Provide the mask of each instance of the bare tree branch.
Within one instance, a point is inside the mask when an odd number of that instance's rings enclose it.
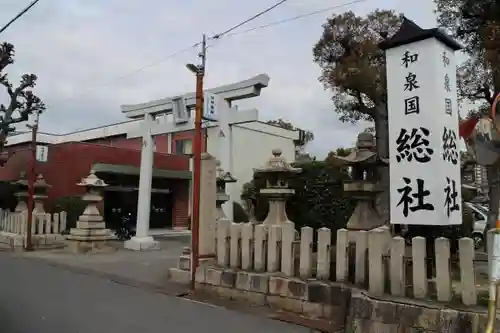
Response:
[[[9,102],[6,104],[0,104],[0,153],[2,153],[8,134],[14,130],[13,124],[28,120],[30,114],[43,112],[46,108],[40,98],[33,94],[31,90],[36,85],[37,77],[35,74],[26,74],[22,75],[19,85],[16,87],[9,81],[8,76],[4,71],[8,65],[14,63],[14,56],[15,52],[12,44],[4,42],[0,46],[0,85],[5,88],[9,97]]]

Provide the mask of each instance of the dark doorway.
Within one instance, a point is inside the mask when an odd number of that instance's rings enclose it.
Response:
[[[106,173],[100,173],[97,175],[109,185],[105,191],[104,198],[104,209],[106,222],[110,229],[116,229],[120,224],[124,216],[130,216],[131,224],[136,226],[137,216],[138,194],[139,179],[138,175],[129,175]],[[162,178],[152,178],[152,184],[153,190],[151,194],[150,229],[172,228],[172,215],[173,199],[169,189],[171,180]]]
[[[106,222],[110,229],[116,229],[119,227],[123,217],[128,216],[130,217],[130,221],[134,226],[136,222],[137,213],[137,209],[138,191],[104,191],[104,211]]]
[[[136,225],[137,214],[138,192],[137,190],[129,191],[118,191],[105,191],[104,209],[106,222],[110,229],[117,229],[123,217],[130,216],[131,225]],[[154,192],[151,195],[150,229],[155,229],[172,228],[172,196],[170,193]]]
[[[150,225],[150,229],[168,228],[172,228],[172,195],[169,193],[152,192],[151,197],[151,202]]]

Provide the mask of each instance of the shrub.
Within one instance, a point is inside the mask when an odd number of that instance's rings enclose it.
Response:
[[[241,204],[237,202],[233,202],[233,216],[234,222],[238,223],[245,222],[249,222],[249,218]]]
[[[289,219],[295,223],[297,230],[304,226],[309,226],[315,229],[326,227],[332,229],[333,237],[337,229],[345,227],[348,220],[355,206],[355,200],[343,196],[343,181],[349,179],[347,172],[323,161],[306,161],[308,162],[296,163],[293,166],[302,168],[302,172],[292,176],[290,183],[291,187],[295,189],[295,193],[288,201],[286,210]],[[267,199],[259,194],[259,190],[265,187],[265,179],[255,175],[253,180],[243,186],[242,199],[254,201],[255,207],[255,215],[258,221],[264,220],[268,212],[268,203]]]
[[[245,222],[249,222],[249,218],[241,204],[237,202],[233,202],[233,216],[234,222],[239,223]],[[191,230],[191,215],[189,215],[188,218],[188,229]]]
[[[64,210],[67,214],[67,219],[66,230],[76,227],[76,222],[86,207],[86,203],[78,196],[69,196],[67,197],[60,197],[55,200],[54,205],[53,212],[58,213]]]
[[[8,182],[2,182],[4,181],[0,182],[0,208],[3,209],[7,209],[13,211],[15,208],[17,204],[17,199],[15,195],[15,193],[19,190],[18,186]]]

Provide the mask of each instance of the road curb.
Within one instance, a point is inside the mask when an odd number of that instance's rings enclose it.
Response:
[[[164,286],[162,286],[121,276],[116,274],[104,272],[89,268],[79,267],[63,263],[53,261],[47,258],[33,257],[27,257],[23,256],[22,259],[43,262],[49,266],[62,269],[80,274],[102,278],[118,284],[137,288],[156,293],[160,293],[165,295],[178,297],[180,295],[188,294],[190,290],[188,286],[171,282],[166,282]]]

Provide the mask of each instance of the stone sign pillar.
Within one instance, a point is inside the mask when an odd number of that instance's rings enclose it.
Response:
[[[20,179],[14,184],[17,186],[17,190],[15,194],[15,195],[17,199],[17,205],[15,209],[16,212],[20,212],[27,211],[28,186],[28,183],[25,172],[21,172],[20,175]]]
[[[230,172],[226,172],[220,167],[220,163],[218,160],[216,163],[217,169],[216,188],[217,186],[216,199],[216,220],[223,218],[227,218],[227,217],[223,210],[222,205],[227,202],[232,203],[230,200],[230,196],[226,193],[226,184],[233,183],[237,181],[231,174]],[[234,213],[233,218],[234,220]]]
[[[281,149],[273,149],[272,152],[273,155],[263,167],[254,170],[256,174],[262,175],[266,181],[266,188],[260,190],[261,195],[268,197],[269,203],[269,211],[267,217],[263,222],[265,225],[282,224],[287,221],[289,221],[286,212],[286,200],[295,193],[294,189],[289,188],[288,183],[289,177],[294,174],[302,172],[302,169],[292,167],[282,155]]]
[[[215,256],[215,245],[216,207],[217,192],[216,173],[216,167],[217,163],[214,157],[207,153],[202,153],[201,158],[200,189],[200,199],[199,208],[200,212],[199,219],[199,254],[200,258],[207,257]]]
[[[47,184],[42,174],[39,174],[34,184],[34,194],[33,198],[34,202],[34,206],[33,213],[45,213],[44,207],[43,202],[44,204],[44,200],[48,198],[47,194],[47,190],[52,186],[48,184]]]
[[[201,266],[204,262],[213,260],[215,256],[215,243],[216,229],[217,209],[216,205],[217,199],[217,184],[216,175],[217,163],[216,159],[207,153],[201,153],[200,193],[200,202],[199,231],[199,262]],[[169,276],[171,280],[178,282],[185,283],[190,280],[191,258],[192,251],[190,247],[186,247],[179,259],[178,268],[169,268]]]
[[[67,239],[71,241],[71,247],[74,252],[87,252],[106,249],[106,241],[111,239],[110,232],[105,226],[105,222],[98,209],[97,204],[102,201],[101,190],[108,185],[104,181],[99,179],[93,172],[76,185],[85,187],[87,192],[81,199],[88,204],[76,223],[76,228],[71,228],[70,233]]]

